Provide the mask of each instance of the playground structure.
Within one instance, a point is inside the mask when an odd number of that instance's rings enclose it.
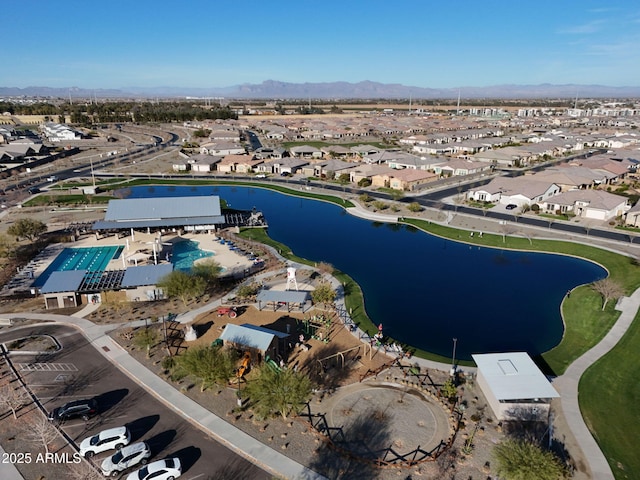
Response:
[[[307,317],[303,320],[298,321],[298,327],[304,332],[306,337],[321,341],[329,344],[331,331],[333,323],[331,316],[324,314],[319,314]]]
[[[319,366],[319,372],[325,371],[325,366],[330,360],[335,359],[337,364],[337,360],[340,359],[340,365],[342,369],[344,369],[346,360],[349,356],[349,354],[352,354],[350,361],[355,362],[361,358],[358,354],[362,346],[366,355],[367,346],[371,356],[371,346],[366,344],[362,344],[330,355],[326,357],[316,360]]]
[[[236,318],[238,314],[237,312],[237,308],[234,306],[222,306],[217,308],[217,316],[220,317],[226,315],[230,318]]]
[[[251,362],[251,355],[249,351],[245,352],[241,363],[238,369],[237,370],[236,375],[238,379],[238,383],[244,376],[250,368]]]
[[[282,372],[282,368],[271,358],[267,355],[265,359],[265,364],[275,372],[278,373]]]

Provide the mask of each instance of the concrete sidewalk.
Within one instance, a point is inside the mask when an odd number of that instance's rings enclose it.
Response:
[[[1,445],[0,448],[0,459],[3,461],[0,461],[0,479],[5,480],[23,480],[24,478],[20,473],[14,464],[9,461],[11,459],[7,459],[7,462],[5,462],[5,452]]]
[[[288,479],[324,480],[324,477],[260,442],[212,413],[179,391],[156,375],[132,357],[117,343],[107,333],[120,325],[96,325],[85,319],[73,316],[21,313],[19,317],[77,326],[94,347],[110,361],[166,405],[171,408],[212,437],[273,475]],[[0,470],[0,479],[11,478],[3,476]]]

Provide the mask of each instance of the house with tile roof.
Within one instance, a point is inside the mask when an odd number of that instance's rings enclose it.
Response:
[[[435,173],[424,170],[414,169],[392,169],[392,171],[388,176],[388,187],[400,191],[415,191],[422,185],[438,180],[439,176]],[[372,180],[382,176],[380,175],[375,175]]]
[[[540,204],[541,208],[546,212],[552,213],[573,214],[579,217],[597,220],[608,220],[625,214],[629,209],[627,198],[604,191],[591,189],[592,190],[576,190],[565,192],[550,198]]]
[[[475,201],[493,203],[498,203],[506,205],[511,204],[515,204],[521,207],[527,205],[539,204],[545,200],[561,192],[559,185],[545,180],[540,181],[534,178],[534,174],[529,176],[511,177],[498,177],[491,180],[488,184],[473,188],[467,191],[467,198]]]

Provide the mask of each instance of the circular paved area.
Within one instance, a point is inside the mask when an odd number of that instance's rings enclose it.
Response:
[[[374,460],[380,458],[391,459],[395,455],[387,450],[391,448],[398,456],[409,454],[419,447],[422,451],[431,452],[449,437],[449,414],[437,403],[428,397],[399,385],[372,383],[367,382],[344,387],[312,408],[318,414],[323,413],[333,442],[357,456]]]

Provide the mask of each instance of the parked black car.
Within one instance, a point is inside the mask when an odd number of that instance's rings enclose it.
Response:
[[[88,399],[84,400],[79,400],[70,402],[56,408],[49,413],[48,419],[52,421],[63,421],[72,418],[80,417],[85,421],[98,413],[98,406],[95,399]]]

